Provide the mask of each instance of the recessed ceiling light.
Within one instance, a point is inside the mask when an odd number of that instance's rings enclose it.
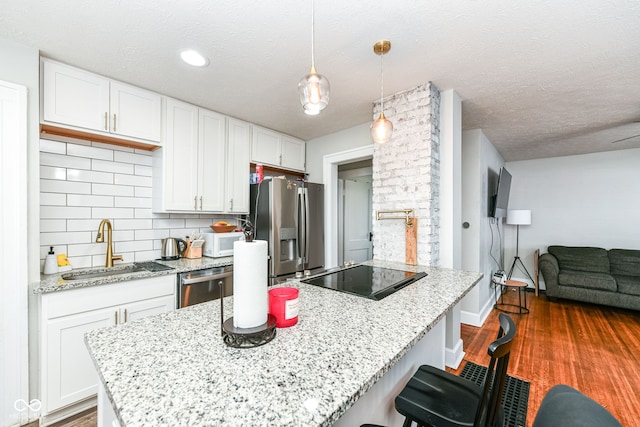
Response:
[[[180,55],[183,61],[190,65],[198,67],[203,67],[209,65],[209,60],[205,57],[196,51],[191,49],[180,52]]]

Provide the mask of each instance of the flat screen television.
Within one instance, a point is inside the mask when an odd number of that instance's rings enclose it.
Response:
[[[497,189],[492,199],[492,207],[490,211],[490,216],[496,218],[506,217],[507,213],[512,175],[503,167],[502,167],[499,174]]]

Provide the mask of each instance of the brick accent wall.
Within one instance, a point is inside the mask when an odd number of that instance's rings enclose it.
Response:
[[[384,106],[385,116],[393,123],[394,129],[391,140],[385,144],[374,144],[373,165],[373,213],[379,210],[414,209],[414,215],[418,220],[418,235],[417,260],[419,265],[437,265],[439,261],[439,181],[440,171],[439,148],[439,128],[440,92],[431,82],[399,93],[385,99]],[[373,232],[374,259],[405,262],[405,226],[403,220],[376,220],[374,215]],[[374,120],[378,117],[381,105],[377,102],[374,106]]]

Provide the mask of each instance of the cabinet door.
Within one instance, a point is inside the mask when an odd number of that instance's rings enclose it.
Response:
[[[228,120],[227,175],[227,184],[226,211],[234,213],[249,213],[249,193],[250,185],[249,180],[250,162],[251,128],[248,123],[229,118]]]
[[[288,136],[283,136],[281,142],[281,165],[283,168],[303,171],[305,170],[305,142]]]
[[[251,146],[251,162],[279,166],[280,166],[280,148],[281,134],[258,126],[253,126],[253,134]]]
[[[134,302],[127,304],[120,309],[120,322],[123,323],[134,321],[150,316],[168,312],[175,310],[175,299],[173,295],[167,295],[169,296],[158,297],[140,301]]]
[[[198,160],[200,173],[199,178],[199,193],[198,207],[200,211],[220,212],[224,211],[225,173],[226,147],[226,121],[225,116],[206,110],[200,109],[199,116],[199,149]]]
[[[105,132],[109,130],[108,123],[109,101],[109,79],[55,62],[43,61],[43,119],[47,121]]]
[[[161,98],[158,94],[118,82],[111,81],[110,90],[110,112],[109,123],[111,132],[120,135],[144,139],[156,142],[160,142],[161,126]]]
[[[163,186],[164,210],[195,211],[198,205],[198,107],[171,99],[167,99],[165,107],[165,140],[163,144]]]
[[[42,349],[46,362],[43,374],[47,376],[45,395],[45,413],[76,402],[96,394],[98,379],[94,366],[84,342],[84,334],[96,328],[111,326],[115,325],[118,311],[117,307],[113,307],[61,317],[47,321],[47,348]]]

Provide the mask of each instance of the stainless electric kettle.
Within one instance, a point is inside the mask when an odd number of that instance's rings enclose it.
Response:
[[[187,248],[187,244],[185,240],[177,238],[172,238],[168,238],[162,239],[161,260],[175,260],[182,256],[185,252]]]

